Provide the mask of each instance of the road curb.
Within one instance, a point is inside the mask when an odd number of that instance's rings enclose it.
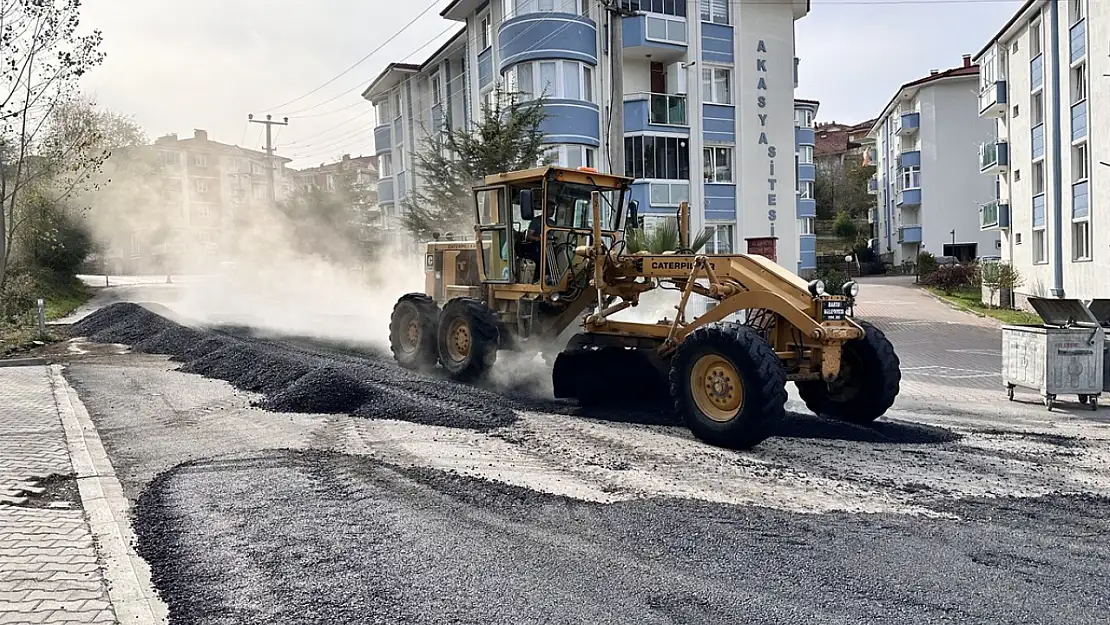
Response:
[[[52,386],[84,509],[101,558],[104,564],[109,596],[119,624],[168,624],[168,610],[154,590],[149,566],[134,550],[135,537],[129,521],[129,504],[89,414],[75,391],[62,376],[62,365],[50,365],[49,372]]]
[[[46,359],[39,357],[26,357],[24,358],[20,358],[0,359],[0,367],[40,366],[44,366],[48,364]]]
[[[991,322],[991,324],[1000,328],[1004,325],[1001,321],[990,316],[955,304],[937,295],[925,287],[915,285],[915,287],[923,293],[953,310],[959,312],[972,315]]]

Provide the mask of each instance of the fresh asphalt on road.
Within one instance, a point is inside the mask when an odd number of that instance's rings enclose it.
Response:
[[[131,500],[140,554],[150,562],[157,588],[170,609],[172,624],[276,623],[914,623],[1103,623],[1110,606],[1110,581],[1105,564],[1110,556],[1110,502],[1099,497],[1053,495],[1017,498],[934,498],[927,504],[933,515],[824,513],[808,514],[767,507],[715,504],[686,499],[646,498],[614,503],[596,503],[323,449],[313,417],[289,417],[236,409],[221,395],[203,396],[216,382],[173,372],[149,357],[116,356],[70,365],[66,375],[82,395]],[[950,345],[933,338],[934,362],[945,362],[945,352],[990,343],[997,330],[959,329]],[[890,445],[889,454],[917,454],[913,446]],[[327,423],[339,427],[354,417],[341,416]],[[651,465],[628,468],[650,473]]]

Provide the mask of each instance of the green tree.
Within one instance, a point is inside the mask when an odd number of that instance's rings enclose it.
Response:
[[[816,203],[817,218],[824,220],[832,219],[843,211],[855,218],[864,218],[875,204],[875,197],[868,192],[868,182],[875,172],[875,166],[866,166],[853,162],[843,164],[823,165],[817,168],[814,190]]]
[[[90,148],[93,142],[86,133],[64,131],[59,121],[66,116],[66,106],[78,98],[77,85],[83,75],[102,61],[100,31],[80,35],[77,31],[80,20],[81,0],[0,0],[0,105],[0,194],[0,291],[8,278],[15,250],[36,250],[35,230],[27,226],[41,219],[44,209],[63,203],[103,160],[103,154],[97,155]]]
[[[677,219],[669,218],[664,220],[651,229],[630,229],[625,239],[627,252],[634,254],[642,252],[653,254],[660,254],[673,251],[680,251],[680,234]],[[691,240],[688,249],[692,252],[698,252],[707,244],[714,234],[712,229],[706,228]]]
[[[857,225],[851,214],[845,211],[838,213],[833,224],[833,232],[844,244],[849,249],[853,249],[858,241],[859,235],[859,230]]]
[[[543,107],[545,97],[523,102],[519,94],[507,92],[497,86],[492,105],[483,103],[481,117],[471,128],[435,129],[426,132],[416,162],[421,182],[410,194],[402,203],[404,210],[403,225],[417,241],[431,240],[433,233],[473,231],[473,204],[472,187],[491,174],[530,168],[547,161],[544,157],[543,131],[539,128],[546,117]]]

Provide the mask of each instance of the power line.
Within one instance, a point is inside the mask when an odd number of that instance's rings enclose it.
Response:
[[[331,84],[348,73],[352,71],[399,36],[406,30],[435,7],[439,0],[432,0],[434,1],[430,4],[415,17],[402,27],[395,33],[356,62],[345,70],[321,85],[305,94],[299,97],[274,107],[266,107],[272,109],[280,109],[310,96]]]

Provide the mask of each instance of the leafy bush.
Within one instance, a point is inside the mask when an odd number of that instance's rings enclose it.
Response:
[[[0,323],[16,323],[36,308],[36,283],[31,274],[24,272],[14,272],[8,276],[0,293]]]
[[[93,244],[88,231],[78,218],[67,215],[59,216],[57,225],[40,235],[40,240],[34,252],[34,261],[36,266],[62,275],[74,275],[92,250]]]
[[[825,283],[826,292],[838,294],[840,293],[844,283],[850,279],[847,273],[836,268],[830,266],[817,269],[814,279],[821,280]]]
[[[925,285],[937,288],[948,295],[960,290],[968,288],[977,284],[979,280],[977,267],[969,265],[945,265],[937,267],[927,275],[922,272],[922,281]]]
[[[988,290],[988,306],[995,307],[995,296],[1001,291],[1010,291],[1023,285],[1024,280],[1019,271],[1008,263],[1000,262],[986,262],[981,265],[980,273],[982,285]],[[999,307],[1009,306],[1000,299],[998,303]]]
[[[859,235],[858,228],[856,223],[848,212],[842,211],[837,216],[833,224],[833,232],[837,237],[850,246],[854,245]]]
[[[930,275],[938,268],[938,264],[934,255],[929,252],[920,252],[917,257],[918,271],[919,275],[924,278]]]

